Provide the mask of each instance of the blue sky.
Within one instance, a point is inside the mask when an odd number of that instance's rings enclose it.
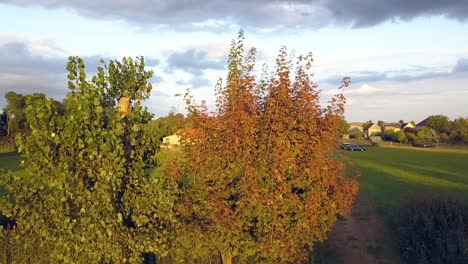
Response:
[[[166,115],[173,106],[183,111],[182,102],[173,95],[190,88],[195,97],[213,103],[213,86],[217,79],[225,76],[226,57],[230,41],[241,27],[246,31],[246,45],[258,48],[258,69],[265,62],[272,66],[277,52],[283,44],[298,54],[312,52],[314,56],[316,79],[325,101],[335,92],[342,76],[351,76],[354,84],[345,92],[348,99],[346,116],[349,121],[383,120],[388,121],[419,121],[431,114],[445,114],[451,118],[468,117],[468,5],[464,0],[438,1],[434,0],[418,1],[391,0],[387,1],[355,0],[346,1],[330,0],[307,1],[225,0],[190,1],[184,0],[162,1],[100,1],[9,0],[0,2],[0,94],[12,90],[22,93],[43,92],[60,100],[67,93],[65,67],[67,55],[82,55],[93,69],[100,58],[117,58],[141,55],[151,59],[150,68],[155,70],[154,91],[146,105],[158,116]],[[5,102],[2,97],[0,104],[2,108]]]

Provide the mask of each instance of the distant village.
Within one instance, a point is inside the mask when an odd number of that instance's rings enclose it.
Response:
[[[417,123],[413,122],[405,122],[401,120],[398,122],[392,122],[388,123],[383,121],[379,121],[375,123],[371,121],[365,122],[355,122],[347,124],[345,120],[341,133],[343,139],[363,139],[368,140],[372,143],[379,143],[383,141],[418,144],[425,143],[468,143],[468,118],[459,118],[452,121],[446,116],[442,115],[432,115]]]

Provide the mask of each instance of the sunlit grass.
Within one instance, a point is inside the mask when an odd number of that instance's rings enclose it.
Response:
[[[466,148],[446,148],[422,149],[411,147],[375,147],[369,149],[365,152],[347,152],[346,155],[350,170],[362,172],[360,180],[362,190],[371,194],[377,201],[380,211],[392,210],[397,207],[399,203],[412,196],[437,196],[450,197],[468,200],[468,152]]]

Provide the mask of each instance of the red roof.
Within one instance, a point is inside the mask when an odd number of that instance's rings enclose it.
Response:
[[[417,126],[423,127],[427,126],[428,120],[428,118],[427,118],[423,120],[416,125]]]

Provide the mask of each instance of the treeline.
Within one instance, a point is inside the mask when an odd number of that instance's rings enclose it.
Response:
[[[452,121],[446,115],[432,115],[427,118],[426,126],[419,128],[406,128],[403,130],[398,131],[388,130],[381,134],[381,136],[384,140],[397,142],[418,144],[423,143],[448,143],[452,144],[459,143],[468,143],[468,118],[458,118]]]
[[[324,109],[319,103],[319,91],[311,79],[312,55],[291,58],[285,48],[281,49],[273,72],[264,71],[260,80],[253,74],[255,67],[255,48],[245,52],[242,33],[231,43],[226,82],[216,85],[217,105],[215,112],[209,112],[203,102],[199,103],[187,95],[189,119],[175,113],[152,122],[152,114],[140,103],[149,97],[152,87],[148,81],[154,73],[145,69],[144,57],[125,58],[121,61],[112,61],[99,67],[96,75],[88,78],[83,60],[72,56],[67,64],[69,92],[61,105],[46,97],[26,100],[24,115],[28,128],[27,133],[18,133],[16,137],[19,151],[24,162],[22,170],[1,175],[0,182],[4,192],[0,197],[0,210],[15,223],[2,232],[7,262],[108,263],[139,263],[157,258],[173,263],[302,263],[313,254],[316,243],[323,241],[339,215],[349,214],[358,187],[355,177],[346,175],[345,164],[335,158],[335,144],[346,98],[339,92]],[[163,173],[151,174],[150,168],[157,166],[156,154],[161,137],[187,127],[192,129],[182,130],[182,156],[168,165]],[[342,89],[350,83],[345,78]]]

